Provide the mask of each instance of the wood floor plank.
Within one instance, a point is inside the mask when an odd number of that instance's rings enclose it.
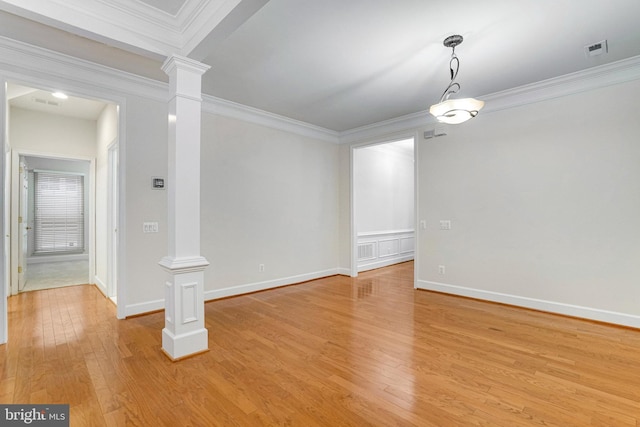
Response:
[[[0,403],[70,403],[72,426],[254,426],[271,425],[306,426],[623,426],[640,426],[640,331],[413,289],[413,262],[359,274],[358,278],[336,276],[262,292],[210,302],[205,305],[210,351],[173,364],[160,350],[163,312],[118,321],[113,304],[94,287],[86,285],[23,293],[9,298],[9,343],[0,347]]]

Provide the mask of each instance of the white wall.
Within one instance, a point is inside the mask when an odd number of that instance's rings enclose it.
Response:
[[[27,110],[15,107],[10,107],[10,130],[9,139],[12,149],[19,151],[23,150],[45,154],[54,154],[60,156],[94,158],[96,154],[96,121],[81,119]]]
[[[362,147],[354,150],[354,188],[356,209],[355,214],[356,229],[358,233],[404,230],[414,229],[414,165],[413,154],[393,148],[394,143]]]
[[[514,108],[481,115],[468,123],[448,127],[448,136],[419,142],[419,220],[426,219],[427,229],[419,237],[418,283],[421,287],[602,320],[640,326],[640,180],[640,128],[636,96],[640,91],[640,80],[629,82]],[[453,222],[451,231],[439,231],[437,222],[448,218]],[[446,265],[446,275],[438,274],[438,265]]]
[[[338,261],[338,145],[238,120],[205,113],[202,121],[201,196],[201,253],[212,263],[205,271],[205,291],[207,299],[297,282],[336,273]],[[259,264],[264,264],[265,272],[259,272]]]
[[[168,161],[167,148],[168,137],[167,112],[167,102],[129,95],[126,104],[126,123],[125,127],[127,142],[124,148],[120,147],[121,155],[124,150],[126,162],[120,164],[120,172],[125,175],[125,212],[120,218],[126,222],[126,232],[120,234],[120,251],[127,251],[118,266],[126,281],[126,303],[129,314],[138,313],[163,308],[164,294],[164,285],[168,276],[157,263],[168,253],[167,217],[168,209],[166,191],[153,190],[151,186],[153,176],[167,176]],[[143,233],[143,222],[159,222],[159,233]]]
[[[118,124],[117,113],[117,106],[113,104],[108,104],[101,113],[97,121],[96,173],[96,217],[95,248],[96,262],[95,275],[96,281],[106,292],[107,274],[107,251],[109,234],[107,221],[108,177],[108,146],[115,141],[117,137]]]

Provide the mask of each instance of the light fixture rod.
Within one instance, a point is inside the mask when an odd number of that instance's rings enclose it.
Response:
[[[450,76],[451,80],[449,84],[443,93],[441,97],[439,102],[442,102],[448,99],[450,95],[457,93],[461,87],[459,83],[455,82],[455,80],[459,71],[460,63],[458,58],[455,53],[455,47],[462,43],[463,39],[462,35],[453,35],[446,38],[443,42],[443,46],[452,48],[452,53],[449,66],[450,66]],[[454,60],[455,62],[455,70],[454,67]]]
[[[449,99],[450,95],[457,93],[461,88],[460,84],[455,81],[459,72],[460,62],[455,52],[455,47],[462,43],[463,37],[459,35],[453,35],[446,38],[443,43],[445,47],[452,48],[452,52],[449,65],[451,81],[441,96],[439,103],[435,104],[430,107],[429,112],[440,122],[448,124],[459,124],[477,116],[479,110],[484,106],[484,102],[472,98],[454,99]]]

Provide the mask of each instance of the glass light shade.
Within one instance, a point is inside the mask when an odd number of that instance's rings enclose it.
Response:
[[[462,99],[450,99],[431,106],[429,112],[436,117],[438,121],[448,124],[458,124],[466,121],[476,116],[478,112],[484,105],[484,101],[477,100],[472,98],[464,98]]]

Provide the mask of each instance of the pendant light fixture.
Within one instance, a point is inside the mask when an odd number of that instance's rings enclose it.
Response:
[[[448,124],[457,124],[462,123],[476,116],[481,108],[484,106],[484,102],[473,98],[449,99],[450,95],[457,93],[460,89],[460,84],[455,82],[459,69],[459,60],[455,53],[455,47],[462,43],[463,39],[462,35],[453,35],[446,38],[443,43],[445,47],[452,47],[452,53],[450,63],[450,69],[451,81],[443,93],[438,104],[435,104],[430,107],[429,112],[436,117],[438,121]]]

